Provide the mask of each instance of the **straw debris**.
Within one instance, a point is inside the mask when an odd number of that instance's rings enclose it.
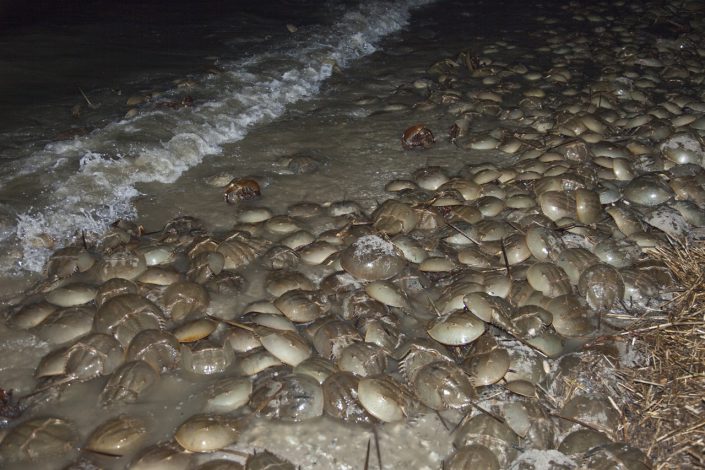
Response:
[[[668,266],[674,281],[674,297],[664,308],[664,315],[649,316],[642,319],[621,335],[643,344],[648,356],[644,364],[622,371],[623,388],[631,397],[627,400],[625,434],[627,442],[644,449],[653,460],[656,469],[705,467],[705,244],[691,245],[673,245],[653,251],[652,257]]]

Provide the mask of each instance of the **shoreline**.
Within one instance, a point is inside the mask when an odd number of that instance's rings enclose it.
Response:
[[[654,261],[653,252],[669,246],[669,239],[685,239],[704,215],[698,190],[686,182],[705,188],[703,129],[699,129],[705,104],[681,91],[683,83],[702,83],[705,48],[682,49],[674,39],[661,38],[657,57],[636,53],[605,65],[610,47],[592,42],[589,32],[606,35],[621,22],[596,8],[575,20],[591,26],[574,32],[570,43],[545,32],[545,44],[534,49],[508,40],[486,41],[479,56],[458,48],[446,56],[430,45],[415,51],[402,74],[385,64],[387,51],[366,58],[349,72],[330,80],[318,98],[292,106],[282,118],[252,131],[241,141],[223,148],[231,161],[213,159],[184,173],[175,185],[141,185],[146,197],[135,203],[148,233],[178,215],[202,216],[208,236],[216,232],[217,247],[235,224],[254,238],[280,243],[293,233],[309,232],[308,244],[289,240],[303,257],[310,242],[318,242],[326,256],[312,253],[317,262],[296,262],[288,267],[308,278],[317,292],[328,275],[345,267],[341,259],[345,250],[364,236],[411,236],[429,261],[426,266],[403,253],[414,281],[391,278],[408,303],[401,307],[380,296],[408,338],[426,336],[434,309],[462,309],[466,296],[478,291],[507,300],[513,310],[533,306],[551,314],[551,322],[541,321],[540,334],[526,333],[530,342],[547,332],[562,345],[573,340],[588,343],[587,349],[561,359],[535,359],[497,319],[485,335],[509,352],[513,367],[491,385],[479,387],[480,403],[507,420],[511,434],[493,435],[494,429],[454,439],[461,444],[476,442],[492,450],[501,468],[542,468],[552,462],[555,469],[603,463],[631,428],[625,410],[640,411],[635,394],[613,394],[631,383],[619,378],[619,372],[647,369],[659,356],[639,356],[639,348],[619,351],[621,337],[633,328],[661,328],[662,293],[685,285],[663,258]],[[308,431],[289,435],[270,435],[271,429],[307,428],[307,421],[299,425],[269,424],[262,418],[230,450],[241,452],[267,447],[304,468],[323,468],[333,462],[362,466],[364,438],[338,448],[321,437],[322,432],[352,440],[343,428],[313,420]],[[418,422],[380,425],[388,449],[403,449],[411,434],[420,441],[413,459],[433,469],[454,459],[450,445],[440,451],[436,441],[443,424],[430,411]],[[238,270],[247,287],[224,296],[213,292],[208,314],[238,320],[249,301],[263,300],[261,313],[281,313],[271,306],[278,297],[265,290],[268,268],[262,267],[264,251],[249,266]],[[627,446],[631,465],[698,463],[684,440],[673,458],[646,437],[639,435],[641,450]],[[262,184],[262,199],[227,205],[212,177],[254,177]],[[436,142],[427,149],[403,150],[400,138],[405,129],[422,123],[433,131]],[[394,220],[388,224],[374,211],[390,199],[413,211],[414,229]],[[601,446],[568,453],[565,437],[579,429],[599,434]],[[310,173],[288,174],[287,156],[309,155],[320,166]],[[582,275],[598,264],[603,273],[618,275],[597,293]],[[174,393],[167,403],[195,414],[204,399]],[[356,201],[364,210],[341,219],[332,209],[339,200]],[[531,249],[527,233],[538,225],[548,231],[542,249]],[[171,372],[169,380],[185,381],[195,390],[212,379]],[[391,348],[383,372],[395,381],[404,382]],[[612,48],[644,38],[622,31],[606,38]],[[546,286],[532,276],[532,267],[540,265],[557,278]],[[392,41],[391,52],[416,45],[408,31]],[[453,424],[459,424],[464,413],[483,416],[468,409],[439,411]],[[479,353],[464,345],[448,355],[459,363]],[[146,441],[170,440],[175,431],[162,424]],[[147,296],[167,311],[160,288],[146,285]],[[156,240],[133,236],[121,248],[146,247]],[[540,431],[513,421],[515,411],[522,420],[552,423]],[[409,455],[384,455],[385,467],[408,463]],[[685,78],[661,79],[656,71],[686,69]],[[491,230],[506,231],[497,239],[477,228],[489,221],[496,224]],[[588,260],[561,258],[563,250],[594,256]],[[554,299],[565,296],[574,305],[564,314]],[[647,18],[628,20],[645,35]],[[90,271],[73,279],[99,285]],[[690,36],[702,32],[703,22],[692,19]],[[228,326],[221,324],[211,340],[222,341]],[[301,202],[314,203],[300,208],[286,220],[287,209]],[[406,190],[384,191],[390,180],[396,180]],[[262,208],[271,209],[261,222],[249,221]],[[336,314],[345,308],[335,294],[330,301]],[[76,412],[74,404],[61,404],[62,417]],[[305,321],[294,328],[302,337],[311,334]],[[596,64],[603,65],[596,77],[581,73]],[[97,395],[96,384],[76,385],[78,389]],[[184,275],[183,261],[164,264]],[[366,81],[360,71],[385,71]],[[638,274],[650,276],[652,284],[637,284]],[[512,449],[520,442],[528,449],[525,456]],[[668,139],[686,134],[686,146]],[[314,449],[322,452],[315,463],[307,453]],[[455,288],[462,292],[461,301],[447,293]],[[628,281],[634,289],[630,297],[623,293]],[[621,282],[622,294],[607,290]],[[31,414],[53,405],[41,402]],[[653,282],[675,276],[674,284]],[[553,19],[534,18],[548,27]],[[446,130],[456,123],[451,142]],[[531,288],[523,302],[519,290]],[[414,282],[427,283],[421,294]],[[119,461],[126,464],[138,448]],[[80,456],[100,462],[93,454]],[[452,240],[455,231],[467,233]],[[654,217],[655,208],[666,215]],[[356,279],[365,286],[371,279]],[[607,369],[594,370],[596,362]]]

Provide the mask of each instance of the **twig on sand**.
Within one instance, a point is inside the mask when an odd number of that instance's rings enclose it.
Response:
[[[373,427],[373,432],[375,440],[375,444],[377,456],[378,461],[379,469],[382,470],[382,465],[381,452],[379,442],[379,438],[378,434],[377,429],[376,427]]]
[[[364,466],[364,470],[369,470],[369,462],[370,454],[371,442],[371,438],[369,438],[368,441],[367,445],[366,456]]]
[[[439,411],[436,410],[436,414],[444,428],[448,431],[450,431],[450,429],[445,421],[441,415]]]
[[[86,102],[88,106],[92,109],[98,109],[101,105],[101,103],[95,104],[91,101],[83,90],[79,86],[79,90]]]

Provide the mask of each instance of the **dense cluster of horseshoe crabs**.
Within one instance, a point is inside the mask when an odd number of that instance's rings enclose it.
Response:
[[[634,324],[662,321],[667,306],[697,307],[703,302],[695,293],[701,280],[696,245],[705,225],[705,111],[702,21],[685,22],[679,35],[655,40],[642,17],[643,6],[631,6],[634,18],[614,18],[597,3],[572,19],[593,26],[573,33],[546,17],[537,19],[561,33],[537,35],[545,43],[525,56],[542,60],[505,62],[494,56],[511,45],[502,41],[485,46],[480,58],[468,52],[436,62],[411,88],[421,94],[420,109],[439,108],[454,121],[448,137],[452,145],[470,152],[497,151],[508,157],[500,162],[471,162],[456,171],[431,163],[411,171],[409,178],[385,182],[389,197],[367,211],[359,201],[295,202],[283,214],[266,207],[267,195],[253,178],[233,179],[223,192],[238,221],[228,232],[211,232],[196,217],[176,217],[155,234],[124,220],[96,239],[59,249],[48,260],[45,279],[5,311],[5,326],[43,346],[32,387],[16,399],[2,390],[0,463],[3,467],[173,469],[289,468],[314,466],[313,457],[285,454],[283,445],[252,445],[248,433],[257,426],[310,425],[318,432],[286,435],[292,445],[329,446],[328,427],[340,422],[358,432],[389,429],[402,434],[431,418],[445,425],[444,447],[420,448],[430,464],[450,470],[473,468],[499,469],[652,468],[647,449],[627,440],[635,434],[629,421],[637,398],[647,400],[664,382],[627,386],[624,377],[652,366],[639,333],[662,334],[678,348],[672,328],[695,324],[694,318],[634,330]],[[400,140],[404,149],[437,150],[442,144],[427,125],[410,126]],[[704,375],[701,352],[695,363],[678,365],[694,382]],[[695,443],[678,449],[691,464],[704,463]],[[704,411],[701,397],[686,404],[693,416]],[[691,282],[686,301],[674,291]],[[689,427],[693,437],[702,431],[702,422]],[[702,351],[691,331],[689,347]],[[490,132],[476,123],[495,122]]]

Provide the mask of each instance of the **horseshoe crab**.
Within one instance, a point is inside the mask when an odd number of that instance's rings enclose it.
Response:
[[[484,322],[473,315],[463,310],[456,310],[450,313],[430,322],[427,331],[430,336],[441,344],[456,346],[470,344],[484,333],[486,326]]]
[[[126,362],[116,370],[105,385],[100,395],[99,400],[103,406],[108,406],[114,403],[132,403],[138,400],[139,396],[157,382],[159,374],[151,365],[144,361],[140,360]]]
[[[163,301],[166,311],[173,321],[178,322],[188,317],[192,314],[203,316],[210,300],[207,290],[202,285],[189,281],[182,281],[170,285],[163,294]]]
[[[87,272],[95,263],[95,257],[83,247],[73,246],[69,246],[57,250],[50,256],[45,269],[47,276],[51,278],[53,277],[66,278],[77,272]]]
[[[358,341],[360,342],[354,342],[340,351],[337,361],[338,368],[342,371],[347,371],[362,377],[372,376],[383,373],[387,366],[387,352],[379,346],[374,344]]]
[[[36,377],[64,376],[59,380],[66,382],[73,380],[86,381],[102,375],[109,375],[122,363],[124,352],[119,342],[109,335],[100,333],[92,333],[81,338],[71,345],[57,350],[44,357],[38,366],[36,372]]]
[[[84,448],[89,451],[111,456],[122,456],[134,450],[147,433],[147,428],[142,420],[125,415],[121,415],[117,417],[110,419],[99,426],[91,433],[86,442]]]
[[[467,372],[471,379],[473,384],[477,387],[489,385],[499,382],[505,376],[509,369],[511,360],[509,353],[506,349],[499,346],[494,338],[488,335],[483,335],[474,343],[471,352],[462,364],[463,369]]]
[[[90,307],[71,307],[58,310],[50,315],[38,325],[29,330],[51,344],[58,345],[73,341],[89,333],[93,327],[93,319],[96,313],[94,308]]]
[[[454,440],[454,445],[459,448],[468,445],[478,444],[487,447],[497,458],[500,464],[500,468],[507,468],[509,463],[513,461],[517,454],[516,448],[519,443],[519,439],[516,433],[507,425],[486,414],[478,414],[467,420],[465,420],[457,430]]]
[[[322,383],[322,388],[324,399],[324,410],[326,414],[332,417],[346,421],[358,423],[368,423],[374,419],[365,409],[360,402],[358,396],[358,386],[360,379],[350,372],[334,372]]]
[[[261,195],[261,189],[259,183],[255,180],[251,178],[235,178],[228,183],[224,190],[224,199],[226,203],[231,204],[235,203],[239,201],[255,199]]]
[[[11,429],[0,443],[0,458],[7,462],[17,462],[38,461],[60,456],[73,451],[78,440],[78,433],[74,426],[71,422],[59,418],[49,417],[38,417],[24,422]]]
[[[123,294],[114,297],[107,301],[98,310],[94,319],[94,332],[112,334],[125,348],[130,342],[140,331],[147,329],[161,329],[165,322],[159,307],[150,301],[136,294]]]
[[[401,138],[402,147],[406,150],[421,149],[426,149],[431,147],[436,142],[432,132],[422,124],[416,124],[406,129]]]
[[[381,421],[386,422],[391,422],[398,421],[409,415],[415,405],[412,397],[402,386],[386,376],[380,376],[376,377],[370,377],[361,379],[358,384],[357,391],[358,399],[367,412]]]
[[[261,415],[271,418],[276,418],[286,421],[302,421],[320,416],[323,412],[323,391],[318,381],[308,376],[299,374],[290,374],[284,376],[273,378],[266,377],[262,382],[255,384],[250,401],[250,407],[258,411]]]
[[[413,230],[418,224],[418,218],[417,214],[411,206],[405,203],[392,199],[384,202],[372,215],[373,221],[373,227],[380,232],[390,236],[401,234],[407,234]]]
[[[186,470],[191,468],[191,462],[194,454],[185,451],[177,444],[171,443],[161,444],[148,447],[145,450],[141,451],[129,466],[129,470],[156,470],[160,469],[177,470]]]
[[[440,411],[449,408],[466,408],[476,396],[475,390],[470,378],[460,367],[449,361],[442,360],[432,362],[420,368],[415,375],[413,389],[416,395],[423,404],[434,410]]]
[[[258,238],[251,237],[243,232],[237,232],[229,237],[219,244],[217,251],[223,255],[225,260],[223,269],[228,270],[233,270],[249,264],[265,252],[271,245],[270,241]]]
[[[119,251],[115,251],[103,257],[103,259],[96,263],[97,274],[100,281],[104,282],[114,278],[121,278],[129,280],[134,280],[147,269],[146,261],[143,255],[127,249]]]
[[[189,418],[179,426],[174,435],[175,440],[185,449],[192,452],[211,452],[219,450],[237,441],[245,423],[245,420],[239,420],[222,415],[212,414],[199,414]]]
[[[246,465],[246,470],[295,470],[296,468],[292,463],[281,458],[266,450],[251,455],[247,458]]]
[[[93,286],[81,283],[74,283],[58,287],[50,291],[45,294],[45,300],[50,303],[62,307],[71,307],[85,304],[94,300],[97,292]]]
[[[473,469],[500,470],[500,465],[498,459],[490,449],[482,445],[477,444],[473,444],[460,447],[454,451],[444,465],[444,470],[460,470]]]
[[[141,360],[146,362],[157,371],[164,371],[176,368],[180,360],[181,355],[179,341],[170,333],[154,329],[147,329],[138,333],[131,341],[126,352],[126,356],[128,360]]]
[[[182,365],[184,369],[195,374],[206,375],[221,373],[225,371],[232,363],[234,359],[234,352],[230,343],[226,341],[223,345],[219,345],[207,340],[202,340],[188,345],[181,345],[181,351]]]
[[[248,403],[253,391],[253,383],[249,378],[237,377],[227,377],[215,383],[209,387],[208,393],[209,397],[204,410],[211,412],[229,413],[238,409]]]
[[[297,323],[308,323],[326,314],[330,306],[325,297],[318,292],[306,290],[295,289],[287,291],[273,302],[276,308],[290,320]]]
[[[340,262],[343,269],[357,278],[370,281],[388,279],[402,271],[406,264],[404,257],[398,249],[390,242],[377,235],[366,235],[359,238],[343,251]]]

